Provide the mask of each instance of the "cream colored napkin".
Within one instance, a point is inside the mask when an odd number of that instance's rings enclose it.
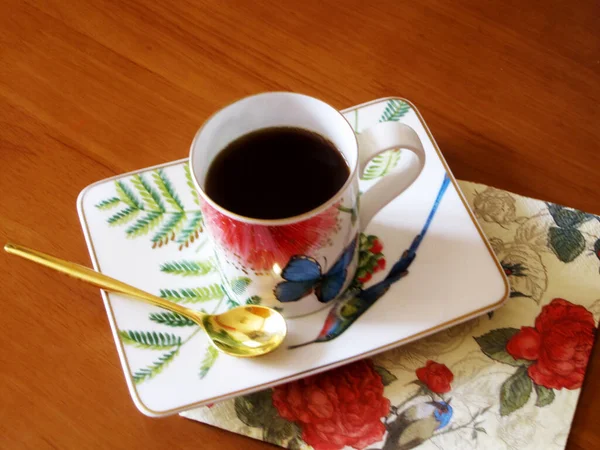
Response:
[[[400,450],[417,447],[425,449],[557,449],[565,447],[600,315],[600,217],[469,182],[461,182],[461,187],[480,222],[511,282],[511,297],[501,309],[418,341],[365,360],[273,389],[185,412],[182,416],[292,449],[334,450],[343,448]],[[456,270],[464,270],[458,260]]]

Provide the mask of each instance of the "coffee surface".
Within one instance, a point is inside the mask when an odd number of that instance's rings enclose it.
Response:
[[[304,129],[291,127],[273,127],[254,131],[231,142],[215,157],[207,172],[204,189],[208,196],[219,205],[229,211],[244,216],[259,219],[280,219],[296,216],[312,210],[331,199],[341,188],[348,178],[350,171],[347,163],[343,156],[330,141],[318,134]]]

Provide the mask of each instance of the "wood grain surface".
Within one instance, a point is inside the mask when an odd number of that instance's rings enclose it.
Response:
[[[195,131],[212,112],[241,97],[262,91],[289,90],[316,96],[341,109],[380,97],[403,96],[417,104],[456,176],[600,214],[600,4],[595,0],[530,2],[481,0],[275,1],[34,0],[25,2],[0,0],[0,243],[11,240],[85,264],[90,262],[75,209],[76,196],[88,184],[113,175],[185,157]],[[2,253],[0,257],[1,289],[1,366],[0,447],[9,449],[164,448],[220,450],[273,448],[267,444],[176,417],[150,420],[135,409],[127,390],[98,290]],[[600,350],[596,344],[569,441],[568,449],[600,449]]]

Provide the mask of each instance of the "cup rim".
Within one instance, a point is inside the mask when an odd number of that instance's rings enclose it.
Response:
[[[239,221],[252,224],[268,226],[278,226],[292,224],[306,220],[317,215],[331,207],[335,202],[335,200],[341,196],[353,182],[359,163],[358,151],[359,151],[357,134],[345,116],[338,110],[326,102],[317,98],[304,94],[286,91],[269,91],[247,96],[239,99],[223,107],[216,111],[208,117],[197,131],[190,145],[190,151],[187,163],[189,166],[191,177],[195,186],[197,191],[208,204],[222,214]],[[282,95],[304,97],[318,102],[338,114],[343,120],[352,134],[355,142],[354,151],[356,155],[355,161],[343,186],[325,202],[313,209],[304,213],[295,216],[279,219],[259,219],[241,215],[228,210],[218,204],[208,196],[198,181],[193,165],[193,160],[196,143],[206,126],[218,114],[242,101],[261,96]]]

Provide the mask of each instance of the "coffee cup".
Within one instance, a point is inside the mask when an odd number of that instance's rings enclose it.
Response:
[[[232,303],[258,303],[276,308],[287,318],[305,315],[318,311],[337,299],[351,283],[357,269],[360,234],[379,211],[408,188],[418,178],[425,164],[425,152],[417,133],[407,125],[397,122],[381,122],[357,134],[342,114],[332,106],[316,98],[296,93],[272,92],[254,95],[237,101],[216,112],[199,129],[191,145],[189,166],[199,197],[204,224],[214,249],[215,260],[223,281],[223,287]],[[233,211],[208,193],[207,180],[212,166],[222,153],[244,137],[271,129],[305,130],[322,138],[338,151],[347,165],[347,173],[334,192],[306,211],[298,211],[287,217],[266,218]],[[380,153],[393,149],[404,149],[410,161],[381,178],[364,193],[359,192],[359,180],[369,162]],[[235,179],[224,179],[231,195],[247,195],[247,186]],[[312,183],[310,170],[300,178],[294,183]],[[280,176],[271,189],[283,189]],[[281,157],[281,170],[290,170]],[[261,174],[262,180],[268,179],[269,174]],[[265,196],[264,201],[279,201]],[[286,146],[281,146],[282,155],[286,152]],[[275,203],[270,210],[278,211]]]

